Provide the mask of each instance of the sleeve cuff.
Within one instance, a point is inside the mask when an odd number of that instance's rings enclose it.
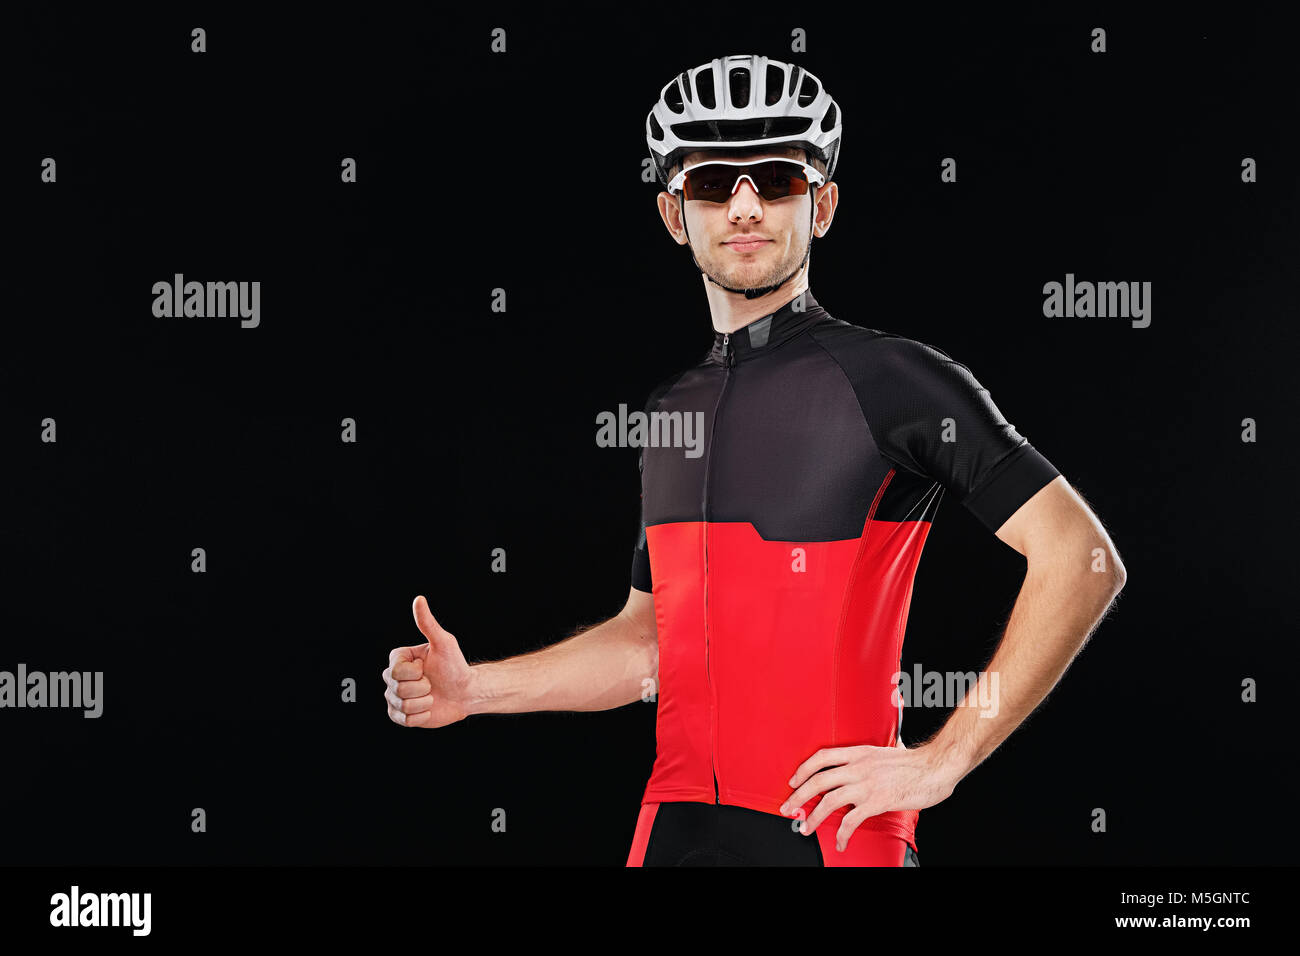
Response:
[[[635,548],[633,557],[631,575],[631,587],[648,593],[652,593],[652,584],[648,551],[643,548]]]
[[[990,531],[995,532],[1030,498],[1061,473],[1027,441],[1002,459],[991,472],[962,502]]]

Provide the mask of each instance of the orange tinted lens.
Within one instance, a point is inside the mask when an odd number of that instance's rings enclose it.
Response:
[[[749,175],[757,186],[758,193],[768,202],[794,195],[802,195],[808,192],[809,183],[800,164],[782,160],[769,160],[746,166],[732,166],[717,164],[694,167],[687,170],[682,192],[688,200],[702,200],[722,203],[728,201],[738,178],[743,175]]]
[[[806,193],[809,185],[801,166],[792,162],[776,160],[758,164],[752,168],[753,179],[758,183],[758,191],[763,198],[770,201],[792,195],[801,195]]]

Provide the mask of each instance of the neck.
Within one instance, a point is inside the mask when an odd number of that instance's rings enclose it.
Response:
[[[723,333],[734,332],[758,319],[777,311],[809,288],[808,268],[806,263],[802,269],[776,290],[754,299],[747,299],[742,293],[729,292],[701,275],[701,280],[704,284],[714,330]]]

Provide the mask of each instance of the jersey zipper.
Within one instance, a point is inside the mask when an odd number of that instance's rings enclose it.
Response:
[[[734,353],[729,348],[729,334],[723,334],[722,355],[724,367],[724,376],[715,407],[710,429],[709,445],[706,455],[702,505],[704,565],[704,617],[706,676],[709,689],[710,739],[711,770],[715,794],[715,804],[720,804],[720,791],[717,770],[715,734],[716,715],[715,700],[711,671],[710,654],[708,600],[709,585],[708,578],[708,529],[709,525],[708,492],[711,458],[718,415],[734,363]]]

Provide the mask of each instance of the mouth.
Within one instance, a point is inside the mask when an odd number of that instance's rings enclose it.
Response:
[[[745,237],[729,241],[724,244],[734,251],[743,253],[755,251],[773,241],[756,237],[752,238]]]

